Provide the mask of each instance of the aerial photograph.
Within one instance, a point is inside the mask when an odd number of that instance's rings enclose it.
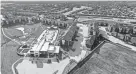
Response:
[[[136,1],[98,1],[100,0],[95,1],[89,0],[91,1],[65,0],[66,1],[58,0],[40,0],[29,0],[31,1],[23,0],[18,1],[6,0],[2,0],[0,4],[1,4],[0,10],[1,12],[0,16],[1,30],[1,61],[0,74],[136,74]]]

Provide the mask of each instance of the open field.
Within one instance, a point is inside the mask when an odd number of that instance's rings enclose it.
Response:
[[[116,46],[112,44],[108,43],[104,44],[100,49],[99,54],[97,54],[95,53],[82,67],[77,69],[73,74],[136,74],[136,52],[135,52],[131,50],[122,48],[123,47]]]
[[[2,46],[4,47],[1,47],[1,70],[2,74],[13,74],[12,71],[11,66],[12,68],[12,65],[16,60],[20,58],[16,53],[16,49],[20,46],[19,45],[11,41],[6,44]]]

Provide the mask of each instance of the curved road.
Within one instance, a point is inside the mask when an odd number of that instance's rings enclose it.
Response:
[[[102,33],[103,30],[104,37],[114,43],[119,44],[120,44],[129,48],[134,51],[136,51],[136,47],[128,44],[123,41],[119,40],[119,39],[114,37],[114,36],[109,35],[110,33],[106,31],[105,27],[101,27],[100,29]]]

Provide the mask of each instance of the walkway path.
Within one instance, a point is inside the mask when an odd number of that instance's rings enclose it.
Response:
[[[62,13],[67,16],[67,15],[71,15],[70,14],[79,10],[85,9],[89,9],[91,7],[82,6],[79,8],[74,7],[73,10],[69,11],[70,12]]]
[[[78,40],[78,42],[77,43],[79,43],[79,45],[78,45],[79,47],[77,47],[75,46],[75,48],[79,48],[79,49],[76,49],[77,50],[81,49],[80,54],[78,56],[75,56],[75,57],[70,57],[72,59],[76,60],[77,63],[78,62],[85,57],[86,54],[86,50],[83,49],[87,46],[85,45],[86,43],[85,43],[87,38],[86,37],[88,37],[88,26],[87,25],[83,25],[83,24],[77,23],[77,26],[79,27],[79,31],[78,31],[80,34],[82,34],[82,36],[80,36],[82,40]],[[80,44],[81,44],[81,47]],[[80,47],[80,48],[79,47]]]

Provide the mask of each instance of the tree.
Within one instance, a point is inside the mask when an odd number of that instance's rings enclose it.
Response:
[[[55,21],[53,21],[53,25],[56,25]]]
[[[7,27],[8,24],[7,23],[4,19],[3,22],[2,27]]]
[[[43,25],[46,25],[46,21],[44,20],[42,21]]]
[[[110,32],[113,32],[113,27],[111,27]]]
[[[104,23],[106,24],[107,27],[108,25],[108,23]]]

